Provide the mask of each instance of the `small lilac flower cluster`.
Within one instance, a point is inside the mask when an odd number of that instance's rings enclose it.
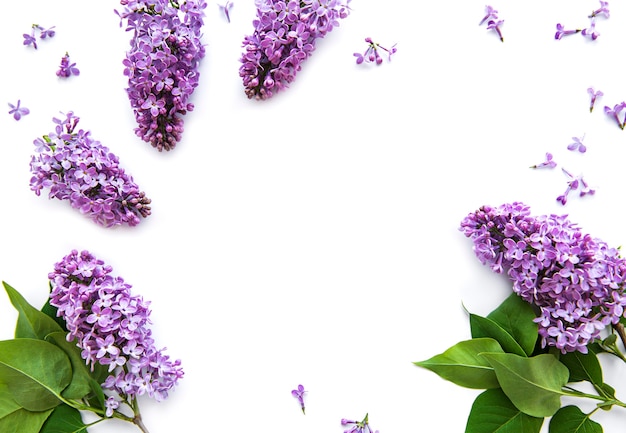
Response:
[[[605,105],[604,110],[605,114],[614,119],[618,126],[623,130],[626,126],[626,115],[621,113],[626,109],[626,102],[622,101],[621,103],[615,104],[613,108]]]
[[[102,385],[104,389],[115,392],[126,402],[131,402],[138,396],[145,394],[160,401],[166,398],[169,392],[184,375],[180,360],[172,361],[163,349],[157,350],[149,328],[150,318],[149,303],[139,296],[131,295],[131,286],[122,279],[111,275],[113,269],[87,251],[79,252],[74,250],[54,266],[54,271],[49,274],[51,285],[50,304],[57,308],[57,316],[64,318],[68,331],[68,341],[74,341],[81,350],[81,356],[92,369],[97,364],[107,366],[110,374]],[[119,407],[119,401],[111,395],[106,404],[108,416]]]
[[[591,188],[585,180],[582,175],[574,176],[569,172],[562,167],[562,172],[566,175],[567,179],[567,186],[565,192],[556,199],[560,204],[565,205],[568,199],[568,195],[573,191],[579,190],[579,196],[583,197],[587,195],[595,195],[595,190]]]
[[[119,165],[119,159],[98,141],[92,139],[90,131],[75,130],[80,119],[69,111],[62,120],[54,118],[55,130],[44,136],[34,140],[37,154],[32,156],[30,165],[33,176],[30,181],[30,188],[38,196],[44,188],[49,188],[49,198],[66,199],[74,207],[97,223],[106,227],[125,224],[132,226],[139,224],[140,218],[150,215],[150,201],[133,180]]]
[[[536,306],[540,312],[536,320],[543,347],[554,346],[564,353],[577,351],[587,353],[587,345],[600,337],[601,332],[608,326],[617,324],[624,315],[626,304],[624,285],[626,277],[626,260],[620,257],[618,249],[609,247],[605,242],[582,233],[579,227],[564,216],[551,215],[535,217],[531,216],[529,207],[519,201],[497,207],[484,206],[461,221],[460,230],[473,241],[473,250],[480,261],[497,273],[506,273],[513,283],[513,291],[526,301]]]
[[[173,149],[181,139],[184,127],[183,115],[194,109],[194,105],[188,101],[199,83],[199,62],[205,55],[205,48],[201,41],[204,12],[207,4],[204,0],[120,0],[125,9],[118,14],[122,20],[127,20],[127,31],[134,31],[130,44],[132,48],[126,53],[124,75],[128,77],[127,93],[138,125],[135,129],[136,135],[160,151]]]
[[[345,19],[349,14],[349,0],[255,0],[257,11],[257,18],[253,21],[254,33],[245,37],[243,42],[244,52],[240,60],[241,64],[238,74],[242,77],[246,95],[261,101],[267,99],[293,82],[297,73],[301,70],[302,64],[314,52],[316,39],[323,37],[335,27],[339,25],[339,19]]]
[[[291,391],[292,395],[293,396],[298,399],[299,402],[303,413],[304,414],[305,412],[304,395],[306,392],[303,386],[304,385],[299,384],[297,388]]]
[[[37,24],[33,24],[31,27],[31,34],[26,34],[28,33],[23,34],[24,42],[23,40],[23,45],[28,46],[33,46],[34,49],[38,49],[37,42],[36,32],[39,32],[39,39],[43,40],[47,38],[51,39],[56,33],[55,29],[54,31],[55,25],[47,29]]]
[[[21,106],[21,100],[18,99],[16,105],[9,103],[8,104],[10,108],[9,112],[8,113],[12,115],[15,120],[18,121],[20,120],[22,116],[28,115],[31,111],[27,108]]]
[[[59,68],[56,73],[57,76],[61,78],[67,78],[73,75],[79,75],[80,73],[79,69],[76,67],[76,63],[70,63],[69,53],[66,52],[64,56],[61,58],[61,62]]]
[[[388,57],[388,61],[390,61],[393,54],[397,52],[396,45],[395,43],[390,49],[386,48],[379,44],[374,42],[370,37],[366,37],[365,41],[368,45],[367,49],[363,54],[359,53],[352,54],[356,57],[356,63],[361,65],[364,61],[369,63],[374,62],[378,65],[382,64],[383,59],[379,52],[379,48],[386,52]]]
[[[344,433],[378,433],[378,430],[373,431],[369,424],[368,418],[368,414],[366,414],[363,420],[359,421],[344,419],[341,420],[341,426],[348,426]]]
[[[561,24],[557,22],[556,28],[555,39],[559,41],[562,37],[578,33],[593,40],[596,40],[600,34],[595,30],[597,17],[602,16],[608,19],[610,15],[610,12],[608,8],[608,2],[600,0],[600,7],[592,12],[588,17],[590,19],[590,23],[589,27],[582,29],[578,28],[574,29],[567,29]]]
[[[487,24],[487,30],[494,30],[502,42],[504,41],[503,36],[501,31],[501,27],[505,20],[500,20],[498,17],[498,11],[488,4],[486,7],[486,14],[480,22],[479,25]]]

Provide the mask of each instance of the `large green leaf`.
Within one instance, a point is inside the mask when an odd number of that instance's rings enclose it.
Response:
[[[42,312],[52,318],[62,329],[62,330],[67,331],[66,321],[61,317],[57,315],[58,309],[50,304],[50,298],[49,296],[41,309]],[[52,285],[49,281],[49,286],[50,292],[52,289]]]
[[[570,370],[570,382],[588,381],[598,386],[603,385],[603,378],[602,369],[596,354],[590,351],[586,355],[576,351],[560,356],[559,360]]]
[[[15,401],[12,396],[6,384],[0,382],[0,418],[2,418],[9,414],[14,412],[21,408]]]
[[[34,339],[14,339],[10,340],[0,341],[0,382],[5,384],[17,404],[30,411],[44,411],[60,404],[59,395],[71,381],[72,373],[71,364],[65,352],[56,346],[45,341]]]
[[[5,433],[39,433],[42,426],[48,417],[52,413],[52,409],[46,411],[36,412],[28,411],[22,408],[15,411],[0,419],[0,432]]]
[[[63,404],[56,407],[53,412],[47,420],[39,433],[87,433],[87,427],[83,421],[79,411],[67,405]]]
[[[512,335],[497,323],[491,319],[479,316],[475,314],[470,314],[470,324],[471,334],[473,338],[493,338],[499,343],[504,351],[510,353],[514,353],[521,356],[525,356],[527,355],[523,348],[519,344]]]
[[[458,385],[470,388],[479,389],[497,388],[499,385],[494,370],[489,362],[478,355],[484,352],[499,352],[504,354],[501,347],[496,340],[489,338],[478,338],[459,342],[444,352],[424,361],[414,362],[415,365],[428,369],[434,372],[444,379],[448,380]]]
[[[498,324],[513,337],[515,341],[519,344],[527,355],[531,355],[535,347],[536,342],[538,338],[538,326],[533,320],[536,316],[532,306],[516,294],[512,293],[493,311],[486,316]]]
[[[91,388],[89,383],[90,377],[90,371],[81,356],[81,352],[74,342],[68,342],[66,338],[66,333],[62,331],[49,334],[45,340],[54,344],[63,350],[69,358],[72,368],[73,374],[72,379],[68,387],[64,389],[62,393],[63,397],[70,399],[81,399],[91,392]]]
[[[23,338],[44,339],[46,335],[52,332],[62,331],[62,328],[58,325],[54,319],[30,305],[22,296],[18,291],[5,282],[2,283],[7,292],[11,302],[18,312],[18,316],[15,334],[15,338]]]
[[[602,425],[590,419],[588,414],[584,414],[577,406],[565,406],[558,411],[551,419],[549,427],[549,433],[603,433]]]
[[[465,433],[539,433],[543,422],[543,418],[533,417],[522,412],[516,408],[500,388],[486,390],[477,397],[474,402],[467,423]]]
[[[560,397],[565,394],[562,390],[563,386],[567,384],[569,376],[569,370],[551,354],[543,354],[528,358],[508,353],[484,353],[480,355],[493,367],[501,388],[515,406],[521,411],[529,415],[537,417],[545,417],[552,416],[561,406]]]

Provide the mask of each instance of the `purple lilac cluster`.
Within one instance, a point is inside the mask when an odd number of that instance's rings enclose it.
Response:
[[[569,194],[574,191],[578,191],[581,198],[587,195],[595,195],[595,190],[591,188],[587,181],[586,181],[582,175],[576,176],[572,175],[569,171],[562,167],[562,171],[567,178],[567,185],[566,189],[563,194],[559,195],[556,200],[562,205],[565,205],[567,202]]]
[[[369,424],[368,417],[367,413],[362,421],[358,421],[346,419],[341,420],[341,426],[348,426],[344,433],[378,433],[378,430],[373,431]]]
[[[76,63],[70,63],[69,53],[66,52],[64,56],[61,58],[61,62],[59,68],[56,73],[57,76],[61,78],[67,78],[73,75],[79,75],[80,73],[79,69],[76,67]]]
[[[132,31],[131,47],[124,60],[124,75],[128,77],[128,86],[127,91],[137,124],[135,132],[142,140],[149,143],[159,151],[173,149],[181,139],[184,128],[183,116],[194,109],[194,105],[188,101],[199,83],[199,62],[205,55],[205,48],[201,41],[204,12],[207,4],[204,0],[120,0],[125,9],[117,15],[127,22],[127,31]]]
[[[583,29],[578,28],[574,29],[566,29],[561,23],[557,23],[556,28],[555,39],[559,40],[566,36],[578,33],[595,41],[601,35],[596,30],[596,21],[598,17],[603,16],[608,19],[610,16],[610,12],[608,8],[608,2],[606,1],[600,0],[600,7],[592,12],[588,17],[590,20],[590,26]]]
[[[133,180],[119,165],[119,159],[98,141],[93,139],[90,132],[82,129],[76,130],[79,119],[70,111],[63,119],[52,118],[56,129],[45,136],[34,140],[37,154],[32,156],[30,166],[32,174],[29,187],[39,196],[44,188],[49,189],[49,197],[69,201],[72,207],[77,209],[97,223],[107,227],[126,224],[132,227],[140,223],[140,217],[146,217],[151,214],[150,201]]]
[[[349,0],[255,0],[257,11],[257,18],[253,21],[254,33],[245,37],[243,43],[244,50],[239,71],[247,97],[262,100],[269,98],[279,91],[286,88],[295,78],[297,72],[301,70],[302,64],[314,52],[316,40],[323,37],[335,27],[339,25],[339,19],[345,19],[349,14]]]
[[[356,53],[352,54],[356,57],[356,63],[361,65],[364,61],[369,63],[374,62],[378,65],[382,64],[383,60],[382,56],[380,55],[379,48],[387,53],[388,61],[391,61],[391,56],[397,52],[396,43],[390,48],[386,48],[379,44],[374,42],[370,37],[366,37],[365,41],[368,45],[366,51],[363,53]]]
[[[146,394],[160,401],[166,398],[169,392],[184,375],[180,360],[172,361],[163,349],[156,349],[149,326],[150,318],[149,303],[139,296],[131,295],[131,286],[120,277],[111,276],[112,268],[86,251],[79,252],[74,250],[54,266],[54,271],[49,274],[51,285],[50,304],[57,308],[57,316],[64,318],[68,331],[68,341],[74,341],[81,350],[81,356],[92,368],[96,363],[107,366],[110,374],[102,385],[105,390],[114,391],[126,401],[131,401],[137,396]],[[109,415],[120,405],[113,399],[106,403]]]
[[[513,282],[513,289],[521,298],[537,307],[539,312],[535,321],[538,325],[543,347],[554,346],[564,353],[576,351],[587,353],[587,344],[599,338],[602,330],[620,320],[624,315],[626,304],[624,285],[626,274],[626,261],[620,257],[617,249],[609,247],[605,242],[582,233],[579,227],[564,216],[551,215],[535,217],[531,216],[529,207],[519,201],[497,207],[484,206],[461,221],[460,230],[474,242],[473,250],[481,262],[489,266],[496,273],[506,273]]]

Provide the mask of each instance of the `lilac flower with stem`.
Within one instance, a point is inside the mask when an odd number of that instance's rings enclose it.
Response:
[[[577,150],[581,153],[585,153],[587,149],[583,142],[585,135],[581,136],[583,137],[572,137],[573,143],[569,144],[566,148],[571,151],[575,151]]]
[[[531,216],[529,207],[519,201],[495,207],[483,206],[462,220],[460,229],[473,243],[473,250],[479,260],[495,272],[507,274],[513,284],[513,292],[535,307],[538,314],[534,320],[537,324],[542,346],[554,347],[564,353],[573,352],[588,353],[588,345],[602,338],[601,333],[608,327],[622,328],[620,321],[624,316],[626,297],[623,286],[626,269],[626,260],[620,257],[618,248],[612,248],[601,240],[583,233],[581,229],[564,215]]]
[[[299,384],[297,388],[291,391],[292,395],[297,398],[301,406],[301,408],[304,415],[305,413],[304,395],[306,392],[304,388],[303,385]]]
[[[609,2],[600,0],[600,7],[592,12],[589,16],[589,18],[591,18],[596,17],[600,15],[604,15],[607,18],[611,17],[610,16],[610,12],[608,8],[608,3]]]
[[[529,167],[535,169],[540,168],[553,168],[557,166],[557,164],[553,159],[553,155],[547,151],[546,156],[546,160],[538,164],[536,164]]]
[[[497,20],[497,17],[498,11],[493,8],[492,6],[488,5],[486,5],[486,14],[482,19],[479,24],[479,26],[491,20]]]
[[[581,29],[574,29],[566,30],[562,24],[558,23],[557,22],[556,28],[557,30],[555,34],[555,40],[559,40],[564,36],[575,34],[581,32]]]
[[[596,21],[595,23],[595,18],[592,18],[591,21],[590,27],[586,28],[581,31],[581,35],[588,37],[592,40],[596,40],[600,35],[595,29]]]
[[[13,117],[16,121],[20,120],[22,116],[28,115],[30,113],[29,109],[25,107],[21,107],[21,100],[18,99],[17,104],[15,105],[8,103],[9,107],[11,108],[9,112],[8,113],[13,115]]]
[[[612,108],[608,106],[603,107],[606,114],[614,119],[622,131],[625,127],[626,120],[622,118],[621,112],[626,108],[626,102],[622,102],[617,104]]]
[[[395,43],[391,48],[386,48],[375,42],[369,37],[364,39],[368,45],[367,49],[363,54],[359,53],[352,54],[356,57],[356,63],[360,64],[364,62],[374,62],[378,65],[382,64],[383,59],[378,50],[381,49],[388,54],[388,61],[390,61],[392,55],[397,51]]]
[[[504,22],[504,20],[500,20],[496,21],[494,20],[490,20],[487,25],[487,29],[493,29],[496,33],[501,41],[503,42],[504,40],[502,33],[500,28]]]
[[[244,90],[249,99],[266,100],[287,87],[295,79],[297,72],[301,70],[304,61],[313,54],[317,40],[324,37],[334,28],[339,25],[339,20],[349,16],[349,0],[307,0],[302,2],[282,0],[255,0],[257,17],[253,21],[254,32],[244,37],[243,52],[240,62],[239,74],[243,81]]]
[[[230,15],[230,11],[232,8],[234,3],[230,1],[227,1],[224,5],[218,4],[218,6],[225,16],[227,20],[228,24],[229,23],[231,22]]]
[[[561,204],[564,205],[567,203],[568,196],[571,191],[578,189],[579,179],[575,177],[564,168],[562,168],[563,173],[567,176],[568,180],[567,183],[567,187],[564,193],[558,196],[556,200]]]
[[[595,91],[593,87],[590,87],[586,90],[589,94],[591,99],[590,104],[590,112],[593,112],[594,107],[597,99],[598,98],[604,95],[602,91],[598,90],[599,91]]]
[[[64,56],[61,58],[61,62],[59,68],[56,73],[57,76],[61,78],[67,78],[73,75],[79,76],[80,70],[76,67],[76,63],[70,63],[69,53],[66,52]]]
[[[341,420],[341,426],[348,426],[344,433],[378,433],[378,430],[374,431],[370,427],[368,419],[368,415],[367,413],[362,421],[358,421],[346,419]]]

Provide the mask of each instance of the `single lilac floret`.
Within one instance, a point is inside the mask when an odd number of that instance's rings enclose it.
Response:
[[[487,28],[488,30],[493,29],[496,33],[501,41],[503,42],[504,40],[502,33],[500,28],[504,22],[504,20],[497,20],[499,21],[494,20],[490,20],[488,23]]]
[[[34,35],[34,28],[29,35],[25,33],[23,34],[24,42],[23,40],[23,45],[28,46],[32,45],[34,49],[37,49],[37,40],[35,36]]]
[[[25,107],[21,107],[21,100],[18,99],[17,104],[15,105],[8,103],[9,107],[11,108],[9,112],[8,113],[13,115],[13,117],[16,121],[20,120],[22,116],[28,115],[30,113],[29,109]]]
[[[566,30],[561,23],[557,23],[556,28],[557,30],[555,34],[555,40],[559,40],[564,36],[575,34],[581,32],[581,29],[574,29]]]
[[[573,143],[569,144],[566,148],[571,151],[575,151],[577,150],[581,153],[585,153],[587,149],[587,148],[583,143],[583,142],[585,135],[581,136],[583,137],[572,137]]]
[[[292,395],[297,398],[301,406],[301,408],[304,415],[305,412],[304,395],[306,392],[303,386],[304,385],[299,384],[297,388],[291,391]]]
[[[592,12],[589,16],[591,18],[603,15],[607,18],[611,17],[610,16],[610,12],[608,8],[608,3],[609,2],[600,0],[600,7]]]
[[[492,6],[488,5],[486,5],[486,14],[482,19],[479,24],[479,26],[491,20],[497,20],[498,18],[497,13],[498,15],[498,11],[493,8]]]
[[[602,96],[604,95],[602,91],[598,90],[599,91],[595,91],[593,87],[590,87],[586,90],[589,94],[591,99],[590,102],[590,112],[593,112],[594,107],[597,99]]]
[[[626,102],[622,102],[617,104],[612,108],[608,106],[604,106],[604,112],[615,120],[618,126],[623,130],[625,127],[626,119],[624,119],[621,113],[626,107]]]
[[[231,21],[230,15],[230,11],[232,8],[234,3],[230,1],[227,1],[224,5],[218,4],[218,6],[225,16],[227,20],[228,23],[232,22]]]
[[[539,168],[553,168],[557,166],[557,164],[553,159],[553,155],[547,151],[546,155],[546,159],[544,162],[530,166],[530,168],[536,169]]]
[[[592,40],[596,40],[600,35],[595,29],[596,21],[595,23],[595,18],[592,18],[591,21],[590,27],[586,28],[581,31],[581,35],[588,37]]]

